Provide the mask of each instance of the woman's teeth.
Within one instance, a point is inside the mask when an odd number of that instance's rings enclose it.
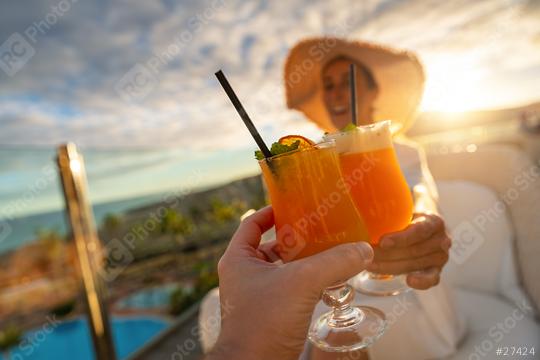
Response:
[[[337,115],[339,115],[347,112],[347,107],[343,106],[337,106],[333,107],[333,113]]]

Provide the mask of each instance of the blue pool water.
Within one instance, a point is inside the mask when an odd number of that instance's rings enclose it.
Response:
[[[170,300],[170,296],[174,290],[178,288],[179,284],[165,284],[167,285],[158,286],[144,289],[136,292],[118,301],[116,306],[121,309],[125,309],[129,308],[134,309],[146,309],[168,307]],[[190,291],[190,289],[183,287],[185,290]]]
[[[26,334],[25,341],[11,351],[11,360],[21,360],[25,359],[38,360],[94,360],[94,353],[87,319],[79,318],[50,326],[39,328]],[[159,318],[150,317],[124,318],[112,318],[113,336],[118,357],[124,359],[141,347],[153,337],[168,327],[168,322]],[[1,355],[0,359],[5,360]]]

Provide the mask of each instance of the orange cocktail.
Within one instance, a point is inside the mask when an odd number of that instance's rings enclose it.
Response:
[[[346,183],[352,195],[354,201],[367,227],[371,244],[377,245],[384,234],[395,232],[403,229],[412,221],[413,207],[413,202],[411,193],[401,170],[393,147],[389,120],[370,125],[358,127],[353,130],[325,136],[326,138],[335,140],[340,154],[341,165]],[[404,276],[395,276],[369,273],[365,271],[352,281],[356,289],[366,294],[385,296],[398,294],[409,289]]]
[[[413,204],[412,197],[408,186],[400,168],[392,143],[389,122],[383,122],[372,125],[361,127],[351,131],[328,136],[336,140],[344,176],[356,205],[362,216],[368,229],[371,244],[377,245],[382,235],[404,229],[412,220]]]
[[[315,254],[342,243],[368,240],[367,231],[363,221],[351,198],[348,190],[343,186],[344,182],[340,168],[338,156],[334,144],[330,142],[317,145],[310,149],[298,150],[259,161],[269,193],[274,212],[277,240],[276,251],[285,262]]]
[[[393,148],[385,148],[366,152],[346,153],[341,156],[341,164],[344,174],[350,182],[350,190],[357,207],[365,220],[370,237],[370,243],[377,245],[382,235],[404,229],[411,221],[413,205],[408,186],[402,174]],[[360,174],[354,171],[358,169],[367,169]],[[354,176],[359,176],[358,180]]]

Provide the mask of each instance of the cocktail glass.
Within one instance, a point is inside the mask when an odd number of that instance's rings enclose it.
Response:
[[[384,121],[373,124],[356,127],[354,130],[325,135],[325,140],[335,140],[345,182],[362,217],[369,233],[369,240],[372,245],[377,246],[382,235],[404,229],[411,222],[413,210],[413,202],[411,193],[402,172],[393,146],[390,121]],[[377,274],[365,271],[352,279],[353,287],[362,293],[378,296],[391,296],[410,290],[406,283],[405,275],[394,275]]]
[[[316,145],[309,149],[297,150],[259,161],[268,190],[274,213],[277,241],[275,250],[285,263],[291,261],[318,253],[340,244],[361,241],[368,241],[368,232],[361,215],[357,209],[345,184],[336,147],[333,140]],[[365,306],[352,306],[354,291],[351,286],[344,282],[332,286],[323,291],[322,300],[333,309],[312,324],[308,336],[314,344],[324,350],[342,352],[357,350],[367,347],[382,335],[386,326],[385,315],[380,310]]]

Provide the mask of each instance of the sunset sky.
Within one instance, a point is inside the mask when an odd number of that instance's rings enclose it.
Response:
[[[257,165],[252,159],[253,142],[212,74],[220,67],[224,70],[268,143],[287,132],[315,136],[320,133],[298,113],[285,110],[281,80],[283,63],[289,48],[306,36],[343,35],[416,51],[424,64],[428,77],[422,109],[444,111],[496,108],[525,104],[540,99],[540,1],[510,0],[449,1],[441,0],[410,0],[322,1],[306,0],[274,1],[201,1],[143,0],[93,1],[69,0],[4,2],[0,8],[0,51],[17,39],[25,41],[28,56],[15,72],[9,73],[0,65],[0,148],[47,147],[47,152],[34,153],[30,150],[0,153],[0,200],[17,198],[39,172],[40,157],[52,158],[54,144],[71,140],[86,149],[92,186],[98,200],[130,196],[137,192],[152,193],[178,184],[195,162],[204,171],[212,170],[202,183],[210,183],[255,171]],[[136,71],[145,71],[149,81],[134,92],[126,93],[126,83]],[[45,191],[27,212],[50,207],[51,201]],[[168,148],[158,153],[139,149]]]
[[[417,51],[426,67],[428,81],[422,109],[454,111],[510,106],[535,100],[540,97],[540,2],[519,0],[450,1],[409,0],[327,1],[295,0],[286,2],[218,0],[208,1],[102,1],[56,0],[10,2],[0,13],[0,43],[15,33],[22,34],[36,52],[16,74],[9,76],[0,70],[0,144],[55,144],[69,139],[91,147],[141,147],[170,146],[194,149],[230,148],[246,141],[245,132],[213,76],[215,69],[223,68],[254,118],[270,138],[289,127],[299,128],[303,122],[299,114],[284,111],[282,96],[272,96],[271,105],[260,106],[257,101],[267,92],[280,90],[283,62],[288,49],[303,37],[324,34],[341,34]],[[117,90],[118,82],[137,64],[154,69],[147,96],[127,102]],[[171,51],[171,45],[177,45],[180,51]]]

